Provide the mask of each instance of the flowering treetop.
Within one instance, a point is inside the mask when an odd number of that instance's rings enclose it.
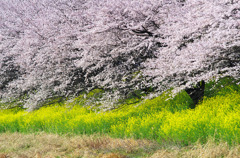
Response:
[[[34,109],[41,101],[54,96],[60,96],[74,94],[84,90],[99,87],[106,89],[118,89],[120,93],[152,86],[161,91],[174,87],[185,88],[202,80],[206,81],[215,77],[231,76],[239,80],[240,68],[240,1],[236,0],[123,0],[45,0],[40,1],[32,0],[9,0],[0,2],[0,96],[2,100],[27,95],[25,107]]]

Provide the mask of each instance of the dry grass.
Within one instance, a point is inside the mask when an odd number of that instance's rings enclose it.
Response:
[[[105,136],[60,136],[58,135],[41,133],[37,134],[31,134],[9,133],[5,133],[0,135],[0,158],[10,157],[23,158],[44,158],[67,157],[71,157],[79,158],[77,157],[90,158],[127,158],[127,156],[136,155],[143,153],[147,153],[150,151],[154,151],[157,149],[153,149],[159,144],[149,141],[145,140],[123,139],[115,139]]]
[[[206,144],[202,145],[200,143],[196,143],[196,145],[189,147],[177,148],[179,147],[174,147],[163,150],[164,149],[156,151],[150,158],[179,158],[224,158],[240,158],[240,146],[238,145],[231,147],[226,143],[222,143],[224,142],[217,144],[213,142],[215,141],[209,140]]]
[[[212,158],[223,157],[234,158],[240,157],[240,146],[229,147],[227,143],[219,143],[217,146],[211,139],[206,145],[200,145],[198,142],[195,146],[183,147],[171,146],[165,147],[161,146],[155,142],[146,140],[122,139],[117,139],[111,138],[107,136],[99,136],[95,135],[91,136],[62,136],[51,134],[42,133],[36,134],[5,133],[0,135],[0,158],[7,158],[11,157],[16,158],[61,158],[65,157],[82,158],[142,158],[146,157],[149,158],[163,158],[182,157],[186,158],[190,157],[195,158]]]

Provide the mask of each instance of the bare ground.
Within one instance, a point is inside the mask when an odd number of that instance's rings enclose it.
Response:
[[[100,136],[96,135],[88,136],[62,136],[51,134],[42,133],[34,134],[6,133],[2,133],[4,134],[0,134],[0,158],[63,158],[67,157],[72,158],[173,158],[182,157],[186,158],[190,157],[195,158],[213,158],[222,157],[235,158],[240,157],[240,144],[233,147],[229,147],[227,143],[222,143],[216,144],[211,141],[204,145],[197,143],[193,146],[184,147],[172,146],[167,146],[163,147],[154,141],[145,140],[125,139],[121,139],[111,138],[107,136]]]

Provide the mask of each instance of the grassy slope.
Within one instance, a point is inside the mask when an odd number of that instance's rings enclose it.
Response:
[[[206,143],[210,140],[215,143],[214,148],[223,148],[226,153],[224,154],[235,153],[229,150],[229,145],[237,149],[240,141],[240,95],[239,86],[232,84],[226,86],[222,89],[217,91],[211,91],[208,87],[213,87],[212,83],[209,83],[206,88],[206,97],[201,104],[198,105],[196,109],[190,109],[188,108],[191,103],[191,98],[183,91],[172,99],[166,94],[160,96],[151,100],[146,100],[121,109],[103,113],[94,112],[79,105],[72,107],[66,101],[65,106],[56,105],[49,107],[45,107],[33,112],[28,113],[23,111],[9,110],[4,110],[0,111],[0,133],[13,132],[19,132],[28,134],[39,132],[60,134],[61,135],[70,134],[74,137],[79,134],[88,135],[98,134],[112,136],[111,141],[119,140],[123,141],[127,138],[138,138],[151,140],[155,147],[139,146],[137,153],[141,150],[142,156],[150,155],[158,149],[162,147],[178,147],[178,152],[170,150],[169,154],[176,154],[181,157],[196,150],[200,153],[210,143]],[[127,155],[138,155],[134,152],[126,153],[127,149],[121,150],[118,148],[112,150]],[[157,158],[168,148],[164,148],[154,154]],[[9,153],[9,151],[0,147],[0,151]],[[104,153],[111,153],[111,151],[100,150]],[[196,146],[196,141],[198,148],[190,148]],[[218,85],[214,85],[215,89],[218,88]],[[190,147],[185,151],[185,146]],[[149,150],[149,153],[143,149]],[[72,108],[67,108],[68,105]],[[12,134],[7,134],[11,137]],[[20,136],[25,138],[25,135]],[[169,153],[166,150],[165,154]],[[134,142],[138,140],[131,140]],[[199,144],[206,144],[202,146]]]

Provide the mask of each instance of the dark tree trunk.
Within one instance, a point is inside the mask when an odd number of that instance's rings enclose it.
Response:
[[[199,102],[202,101],[204,94],[205,83],[204,81],[200,81],[200,83],[199,81],[195,87],[187,88],[185,90],[191,98],[193,101],[194,105],[191,106],[192,109],[194,109]]]

